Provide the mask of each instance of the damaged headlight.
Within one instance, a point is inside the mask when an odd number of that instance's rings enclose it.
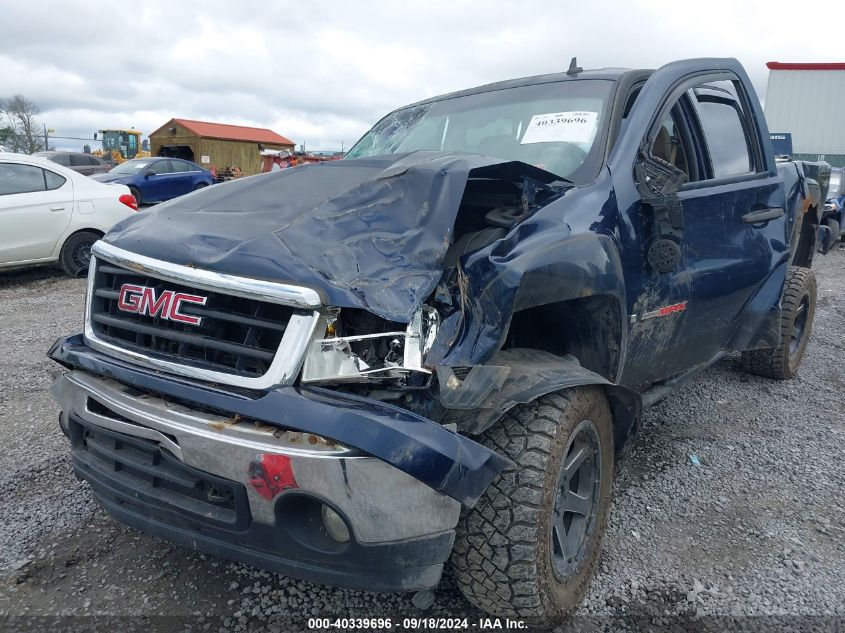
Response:
[[[326,315],[324,328],[318,328],[322,335],[310,343],[305,358],[301,382],[361,382],[390,379],[404,379],[414,372],[427,375],[432,373],[422,366],[423,358],[433,345],[439,323],[439,316],[436,310],[424,305],[413,317],[405,330],[394,329],[390,331],[359,333],[366,326],[351,327],[346,324],[340,309],[334,309]],[[369,314],[369,324],[372,328],[386,323]]]

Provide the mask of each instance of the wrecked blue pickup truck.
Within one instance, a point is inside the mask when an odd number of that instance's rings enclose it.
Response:
[[[642,409],[729,351],[746,371],[779,379],[794,377],[810,337],[816,294],[812,265],[829,168],[825,163],[775,162],[761,108],[745,72],[735,59],[704,59],[675,62],[656,70],[580,70],[493,84],[419,102],[385,116],[340,160],[269,173],[200,191],[131,217],[93,246],[84,333],[57,341],[49,355],[66,368],[54,386],[75,469],[113,518],[180,544],[310,581],[377,591],[429,591],[437,585],[447,561],[468,601],[489,612],[541,623],[558,622],[578,604],[596,567],[608,512],[614,458],[635,430]]]

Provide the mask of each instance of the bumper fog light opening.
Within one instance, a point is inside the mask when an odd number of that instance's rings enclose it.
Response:
[[[321,515],[323,524],[329,536],[336,541],[340,543],[347,543],[350,539],[350,532],[343,518],[328,506],[323,504],[321,510]]]

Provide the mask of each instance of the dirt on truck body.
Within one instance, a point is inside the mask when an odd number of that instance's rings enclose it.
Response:
[[[745,369],[777,379],[794,377],[810,335],[815,304],[813,263],[829,169],[825,163],[776,163],[758,100],[741,65],[730,58],[679,61],[655,70],[570,71],[494,84],[420,102],[387,115],[343,159],[227,183],[159,206],[117,225],[93,250],[84,334],[57,341],[49,354],[69,369],[54,385],[77,474],[90,483],[99,502],[118,520],[185,545],[307,580],[381,591],[423,591],[436,586],[448,561],[467,600],[491,613],[539,623],[558,622],[577,606],[597,564],[608,508],[614,460],[646,407],[729,350],[741,352]]]

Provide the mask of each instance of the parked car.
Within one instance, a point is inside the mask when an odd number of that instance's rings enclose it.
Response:
[[[0,153],[0,269],[57,262],[68,274],[76,276],[88,268],[91,247],[111,226],[137,212],[137,202],[125,186],[98,183],[83,175],[43,158],[10,153]]]
[[[827,243],[823,245],[824,250],[829,250],[845,233],[845,168],[832,168],[828,195],[822,217],[822,223],[828,230]]]
[[[107,173],[92,177],[101,182],[119,183],[128,186],[140,205],[165,201],[208,186],[215,182],[211,173],[193,162],[174,158],[144,158],[130,160],[116,166]]]
[[[810,336],[817,297],[812,265],[829,171],[827,163],[775,162],[762,108],[742,65],[732,58],[673,62],[657,70],[580,70],[508,81],[433,98],[395,111],[376,124],[344,158],[229,182],[169,203],[124,222],[94,246],[84,333],[57,341],[49,355],[68,369],[54,387],[77,476],[89,482],[99,503],[117,520],[183,545],[303,579],[373,591],[426,591],[436,586],[448,560],[467,600],[487,612],[549,626],[576,609],[597,566],[610,503],[614,458],[638,425],[642,410],[727,353],[737,351],[744,371],[781,380],[796,376]]]
[[[76,152],[42,151],[33,155],[45,158],[87,176],[108,172],[113,167],[101,158],[90,154]]]

